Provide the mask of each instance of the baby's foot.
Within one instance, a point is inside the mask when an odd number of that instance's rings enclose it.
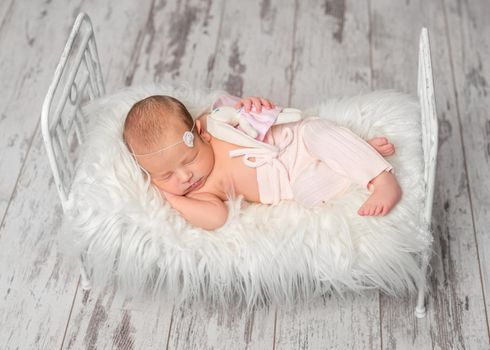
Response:
[[[402,192],[400,187],[395,177],[391,172],[383,171],[382,173],[372,180],[373,186],[373,192],[363,205],[358,209],[358,214],[362,216],[383,216],[389,213],[392,208],[396,205],[401,198]]]
[[[374,148],[383,156],[389,156],[395,153],[395,148],[393,144],[389,142],[387,138],[385,137],[375,137],[368,141],[367,142]]]

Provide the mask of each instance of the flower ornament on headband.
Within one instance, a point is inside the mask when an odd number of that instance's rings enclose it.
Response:
[[[185,131],[182,137],[182,141],[177,142],[171,145],[165,147],[156,151],[151,152],[142,154],[135,154],[132,148],[131,146],[131,153],[135,156],[146,156],[156,154],[175,146],[180,145],[178,144],[184,143],[187,147],[192,148],[194,147],[194,137],[195,139],[193,132],[195,125],[195,120],[192,127],[190,131]]]
[[[190,131],[186,131],[183,135],[183,143],[190,148],[192,148],[194,145],[194,134]]]

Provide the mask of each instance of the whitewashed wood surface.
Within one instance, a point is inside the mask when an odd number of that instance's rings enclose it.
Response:
[[[445,9],[432,2],[422,0],[407,2],[401,7],[388,0],[372,0],[373,36],[373,89],[394,88],[410,92],[416,88],[416,80],[409,78],[417,73],[416,61],[406,59],[417,47],[418,43],[410,38],[414,36],[406,28],[428,26],[431,41],[440,134],[433,216],[435,256],[432,257],[431,264],[434,270],[430,284],[433,294],[429,297],[428,314],[426,319],[419,320],[414,318],[410,309],[396,300],[383,296],[381,302],[383,320],[390,319],[387,323],[383,322],[383,347],[418,348],[426,346],[454,349],[470,348],[483,349],[488,347],[488,337],[484,336],[488,329],[481,284],[474,232],[471,215],[470,204],[461,137],[450,62],[449,50],[445,36],[446,26]],[[405,15],[396,17],[400,12]],[[481,183],[480,191],[485,188]],[[403,70],[409,74],[400,74]],[[397,17],[396,21],[390,20]]]
[[[1,0],[0,6],[0,156],[0,349],[416,349],[490,349],[488,314],[490,285],[489,279],[490,127],[488,86],[490,54],[489,4],[486,0],[457,1],[326,0],[322,1],[272,0],[242,2],[221,0],[155,1],[61,1],[30,2]],[[374,89],[392,88],[416,94],[418,35],[422,26],[428,26],[431,41],[440,132],[440,140],[433,219],[436,256],[432,257],[427,319],[414,318],[415,299],[393,299],[374,291],[362,297],[349,294],[345,300],[329,294],[305,306],[288,309],[275,305],[249,313],[215,310],[202,305],[175,309],[173,305],[126,298],[113,286],[96,286],[88,293],[80,289],[77,262],[66,257],[59,242],[61,210],[42,143],[38,122],[42,101],[73,20],[79,11],[86,11],[92,18],[108,92],[130,85],[167,80],[186,81],[197,86],[226,90],[237,95],[266,95],[278,103],[302,108],[327,97],[357,94]]]

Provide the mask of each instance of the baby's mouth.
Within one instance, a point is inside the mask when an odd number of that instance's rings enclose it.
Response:
[[[186,191],[187,192],[189,192],[195,189],[200,186],[203,179],[204,178],[200,178],[200,179],[193,183]]]

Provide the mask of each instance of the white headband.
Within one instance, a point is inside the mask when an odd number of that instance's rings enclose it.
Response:
[[[190,131],[185,131],[182,137],[182,141],[177,142],[171,145],[165,147],[156,151],[151,152],[142,154],[135,154],[131,146],[130,147],[132,155],[136,157],[137,156],[146,156],[155,154],[163,151],[180,144],[184,143],[187,147],[192,148],[194,147],[194,136],[193,132],[195,125],[195,120]]]

